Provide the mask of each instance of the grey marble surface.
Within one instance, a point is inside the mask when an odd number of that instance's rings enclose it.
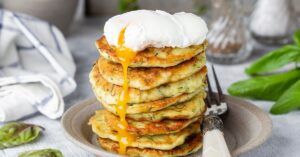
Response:
[[[73,27],[70,34],[67,39],[77,65],[76,79],[78,86],[77,90],[65,99],[66,101],[66,109],[75,104],[86,99],[93,97],[92,91],[88,81],[88,74],[94,62],[99,56],[94,44],[95,40],[101,36],[103,25],[106,19],[106,18],[90,19],[83,21],[77,22]],[[295,111],[286,115],[274,116],[270,115],[273,122],[273,132],[270,138],[266,143],[255,149],[245,154],[241,155],[241,157],[300,157],[300,111]],[[40,139],[33,143],[13,148],[2,150],[0,150],[0,157],[15,157],[21,152],[27,150],[46,148],[56,148],[61,150],[65,157],[93,157],[95,156],[85,151],[68,141],[64,135],[60,122],[60,120],[51,120],[39,114],[37,114],[22,120],[25,122],[39,124],[45,127],[46,130]],[[225,93],[231,83],[248,77],[243,72],[245,67],[247,67],[251,61],[262,54],[267,49],[261,48],[255,51],[247,63],[232,65],[216,65],[216,70],[218,74],[220,82]],[[253,101],[254,104],[260,107],[264,111],[268,112],[273,102]]]

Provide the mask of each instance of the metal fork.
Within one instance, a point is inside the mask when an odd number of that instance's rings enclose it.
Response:
[[[231,156],[224,138],[223,131],[223,123],[222,118],[228,113],[228,109],[225,97],[222,92],[215,70],[214,66],[212,64],[212,68],[214,80],[217,88],[217,94],[214,94],[212,90],[209,78],[207,76],[208,89],[207,96],[205,100],[207,107],[208,107],[205,116],[202,126],[203,134],[203,149],[202,156],[205,157],[231,157]]]

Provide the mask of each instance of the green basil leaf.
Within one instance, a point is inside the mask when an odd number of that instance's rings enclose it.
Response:
[[[9,123],[5,125],[0,128],[0,149],[17,146],[23,144],[28,143],[36,139],[40,134],[41,130],[43,130],[43,128],[39,126],[31,124],[19,123],[15,122],[13,123]]]
[[[266,72],[270,72],[281,67],[290,63],[299,61],[300,57],[300,48],[296,46],[292,45],[288,45],[286,46],[285,46],[270,52],[265,55],[256,61],[249,67],[245,70],[246,73],[250,75],[262,73]]]
[[[137,10],[139,8],[138,4],[138,0],[119,0],[119,11],[123,13],[126,12],[134,10]]]
[[[288,88],[273,106],[272,105],[271,112],[273,114],[281,114],[289,112],[300,107],[300,80],[297,81],[297,82],[292,85],[289,89]]]
[[[63,157],[63,154],[61,153],[62,152],[56,149],[43,149],[39,150],[27,151],[20,154],[19,155],[18,157]]]
[[[293,38],[293,39],[295,43],[299,48],[300,46],[300,29],[299,29],[294,33]]]
[[[296,69],[297,70],[293,70],[286,72],[278,74],[266,76],[259,76],[246,80],[237,82],[233,84],[228,88],[228,92],[232,95],[236,96],[247,97],[256,99],[267,100],[277,100],[283,93],[286,90],[298,80],[300,79],[300,70]]]

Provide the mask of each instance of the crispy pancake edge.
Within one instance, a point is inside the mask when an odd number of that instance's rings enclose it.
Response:
[[[172,48],[168,47],[164,48],[155,48],[151,47],[146,49],[142,51],[139,51],[137,56],[135,58],[130,65],[130,67],[165,67],[174,66],[184,61],[188,60],[197,55],[204,52],[204,51],[207,47],[208,43],[206,39],[202,44],[198,45],[194,45],[186,48]],[[115,52],[115,47],[110,46],[105,38],[105,36],[102,36],[101,38],[97,40],[95,44],[98,50],[101,55],[102,56],[107,59],[117,63],[121,63],[120,62]]]
[[[175,149],[169,150],[149,149],[150,148],[142,149],[134,147],[128,147],[126,153],[128,155],[134,157],[152,157],[156,156],[163,157],[185,156],[196,152],[201,149],[203,145],[203,141],[201,133],[197,133],[199,134],[190,135],[192,136],[188,137],[184,144],[174,148]],[[118,143],[108,139],[100,138],[98,140],[100,146],[106,150],[112,152],[117,153],[119,147]]]
[[[128,103],[132,104],[133,103],[138,103],[149,102],[169,97],[174,97],[186,93],[191,93],[199,89],[205,85],[206,80],[207,68],[205,67],[198,72],[189,77],[180,80],[176,82],[173,82],[166,84],[160,86],[149,90],[140,90],[133,88],[129,88],[129,94],[130,100]],[[96,97],[98,97],[107,104],[116,104],[118,97],[122,90],[122,86],[115,85],[110,83],[103,78],[98,69],[96,63],[90,73],[90,81],[91,85]]]
[[[129,87],[136,88],[142,90],[146,90],[157,87],[164,84],[171,82],[175,82],[190,76],[201,70],[205,65],[206,58],[204,53],[203,53],[196,56],[189,60],[179,64],[175,66],[163,68],[159,67],[147,68],[128,68]],[[121,64],[111,62],[102,57],[97,60],[98,69],[104,79],[113,84],[121,86],[123,85],[123,70]]]

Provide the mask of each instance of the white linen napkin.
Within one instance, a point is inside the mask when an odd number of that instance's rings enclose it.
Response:
[[[60,31],[54,26],[44,21],[26,15],[15,13],[5,10],[0,9],[0,122],[13,121],[33,114],[38,111],[51,119],[59,118],[64,113],[64,104],[63,97],[73,92],[76,88],[76,84],[74,80],[74,76],[76,68],[70,52],[67,46],[65,39]]]

